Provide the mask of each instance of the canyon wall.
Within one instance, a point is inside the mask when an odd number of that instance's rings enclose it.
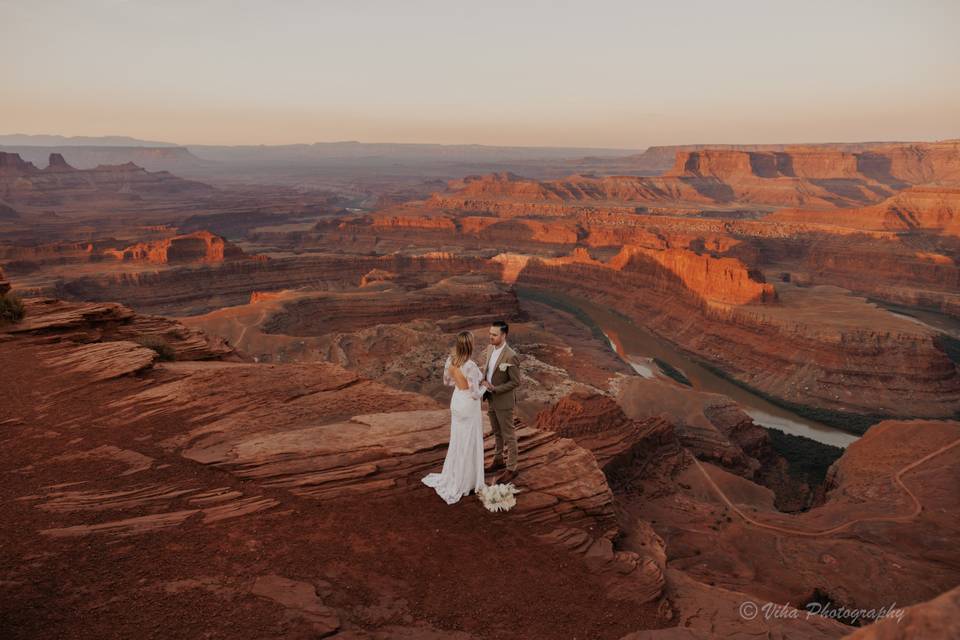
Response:
[[[818,304],[841,307],[857,302],[829,289],[791,290],[786,304],[754,304],[730,307],[711,305],[684,285],[680,277],[645,256],[634,256],[619,269],[582,260],[562,262],[532,258],[521,261],[514,259],[516,285],[579,296],[618,310],[713,368],[762,393],[789,403],[817,407],[843,414],[879,414],[940,417],[953,415],[960,407],[960,373],[939,342],[936,333],[904,320],[892,320],[866,305],[842,312],[838,317],[862,318],[857,322],[831,322],[831,316],[815,313]]]
[[[650,290],[683,297],[695,306],[706,307],[713,306],[724,308],[734,305],[775,302],[777,296],[773,286],[764,282],[760,274],[749,270],[736,258],[716,258],[682,249],[654,249],[638,246],[625,246],[607,263],[593,259],[585,249],[579,248],[568,256],[557,258],[541,258],[516,254],[500,254],[491,260],[503,266],[503,278],[509,282],[517,282],[532,263],[555,267],[570,265],[585,265],[612,272],[624,272],[645,271],[648,275],[647,284]]]
[[[143,262],[161,264],[220,262],[245,258],[241,249],[221,237],[205,231],[200,231],[194,233],[176,236],[155,241],[137,243],[122,249],[110,249],[103,252],[104,256],[122,261]]]
[[[624,212],[624,205],[708,205],[712,207],[749,203],[753,205],[818,207],[855,206],[876,202],[893,194],[894,189],[852,171],[847,171],[839,177],[811,178],[777,172],[777,164],[787,167],[793,159],[762,161],[768,156],[760,156],[755,165],[751,160],[752,155],[744,152],[691,152],[689,157],[678,157],[678,171],[658,177],[616,176],[603,177],[573,176],[558,180],[536,181],[498,174],[481,177],[458,190],[432,196],[426,206],[439,209],[472,212],[487,212],[499,215],[569,215],[572,211],[564,206],[591,204]],[[815,154],[796,159],[800,167],[812,175],[827,175],[853,160],[824,159]]]
[[[155,272],[110,274],[82,277],[57,284],[50,293],[66,299],[99,301],[118,300],[140,311],[185,315],[205,313],[221,306],[246,304],[254,292],[275,291],[307,286],[318,290],[340,290],[359,286],[364,275],[375,269],[398,273],[416,272],[424,279],[436,281],[451,275],[466,273],[481,266],[482,261],[442,254],[425,256],[390,256],[329,255],[263,260],[228,261],[216,266],[181,267]]]
[[[514,321],[522,317],[515,293],[483,276],[477,275],[466,275],[447,278],[429,286],[408,291],[401,289],[367,287],[372,290],[347,293],[330,293],[308,294],[286,303],[263,323],[263,332],[297,336],[316,336],[336,332],[352,332],[375,325],[404,323],[420,319],[435,319],[446,325],[458,318],[470,318],[473,325],[484,325],[499,319]]]
[[[800,223],[820,223],[865,230],[916,231],[921,230],[960,237],[960,185],[929,185],[911,187],[875,205],[850,209],[816,210],[783,209],[767,216],[765,220]]]
[[[775,150],[750,150],[709,147],[698,149],[677,151],[673,166],[664,176],[715,177],[726,181],[749,177],[777,178],[790,177],[823,180],[854,179],[868,180],[901,188],[911,185],[960,181],[960,141],[929,143],[884,145],[856,150],[802,146],[788,146]]]

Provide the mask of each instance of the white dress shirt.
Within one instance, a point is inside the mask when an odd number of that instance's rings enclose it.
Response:
[[[490,358],[486,375],[487,381],[493,384],[492,378],[496,367],[496,364],[503,350],[506,346],[506,340],[500,346],[495,348],[492,353]]]

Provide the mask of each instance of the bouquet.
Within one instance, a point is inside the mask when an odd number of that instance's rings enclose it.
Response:
[[[486,486],[479,490],[477,494],[486,509],[492,512],[507,511],[516,505],[516,501],[515,494],[520,492],[512,482],[507,484],[497,484]]]

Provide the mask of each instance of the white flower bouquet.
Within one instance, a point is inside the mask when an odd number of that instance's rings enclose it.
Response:
[[[516,500],[515,495],[521,491],[512,483],[506,484],[497,484],[486,486],[479,490],[477,494],[486,509],[491,512],[508,511],[516,505]]]

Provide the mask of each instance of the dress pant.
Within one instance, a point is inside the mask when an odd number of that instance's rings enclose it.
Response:
[[[513,408],[496,410],[490,407],[488,414],[493,433],[495,437],[495,448],[494,461],[504,461],[504,448],[506,451],[506,469],[516,471],[518,462],[518,447],[513,418]]]

